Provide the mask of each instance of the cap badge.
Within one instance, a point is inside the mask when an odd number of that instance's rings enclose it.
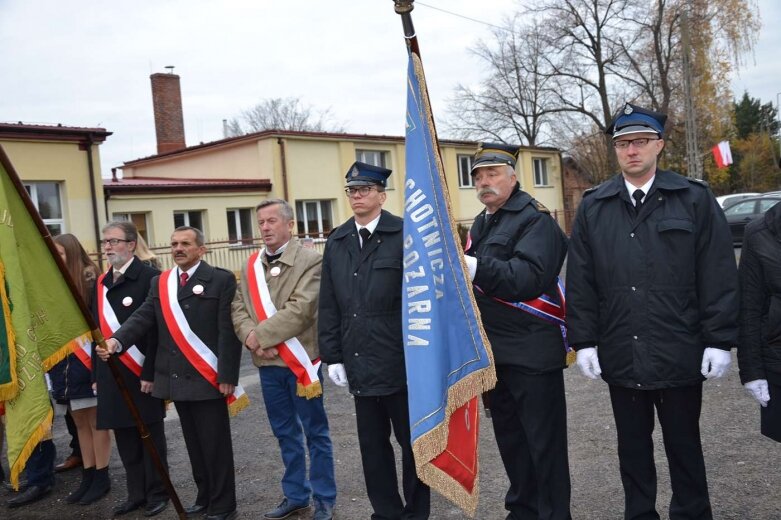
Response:
[[[627,104],[624,109],[623,113],[626,115],[629,115],[633,113],[633,108],[628,104]]]
[[[351,177],[355,177],[359,176],[360,173],[357,167],[354,166],[351,171],[350,174]]]
[[[128,297],[123,298],[122,303],[123,306],[128,307],[132,305],[133,301],[133,300],[130,296],[126,296]]]
[[[204,286],[200,284],[198,284],[193,287],[192,292],[197,295],[199,295],[203,293],[204,291]]]

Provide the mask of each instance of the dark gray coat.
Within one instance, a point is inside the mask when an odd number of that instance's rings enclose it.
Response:
[[[781,204],[776,204],[764,217],[751,223],[746,227],[740,261],[741,302],[740,321],[740,339],[738,353],[741,382],[746,383],[758,379],[766,379],[777,385],[781,385]]]
[[[238,384],[241,353],[241,344],[235,334],[231,318],[231,305],[236,289],[236,280],[232,273],[223,269],[213,267],[203,261],[184,287],[179,289],[178,300],[189,325],[193,331],[212,351],[218,357],[218,383]],[[215,387],[208,382],[183,355],[166,326],[160,303],[159,276],[153,279],[151,291],[144,302],[113,336],[124,345],[131,345],[141,340],[151,328],[156,328],[158,336],[157,348],[148,349],[146,365],[150,358],[154,360],[154,383],[153,396],[174,401],[195,401],[224,398]],[[193,287],[200,284],[205,290],[200,294],[193,294]]]
[[[344,363],[351,393],[360,396],[372,396],[389,395],[406,389],[406,376],[402,335],[401,307],[402,269],[402,219],[383,210],[377,227],[364,248],[360,248],[353,217],[332,232],[325,247],[319,301],[318,334],[321,359],[328,364]]]
[[[116,286],[113,281],[113,269],[109,270],[103,281],[103,286],[107,287],[107,299],[121,325],[143,304],[148,296],[152,280],[159,274],[158,270],[146,265],[135,257]],[[99,359],[93,349],[93,367],[98,390],[97,427],[101,429],[125,428],[136,426],[107,364]],[[146,357],[140,379],[118,359],[117,364],[126,386],[143,419],[146,424],[162,421],[165,415],[164,404],[162,400],[140,391],[140,380],[152,380],[154,376],[154,358],[149,359],[148,354],[157,342],[157,330],[153,328],[135,345]],[[101,297],[101,288],[99,284],[92,302],[93,314],[99,321],[97,300]]]
[[[673,172],[657,170],[655,181],[637,218],[620,174],[585,193],[577,214],[571,237],[567,265],[567,315],[569,338],[575,348],[597,346],[603,377],[608,383],[626,387],[651,389],[687,386],[703,381],[700,371],[704,348],[715,347],[728,350],[737,343],[738,292],[737,271],[730,233],[724,215],[706,184],[685,178]]]

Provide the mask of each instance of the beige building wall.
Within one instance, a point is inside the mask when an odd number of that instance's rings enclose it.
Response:
[[[99,148],[97,144],[92,146],[93,178],[98,212],[98,222],[96,227],[93,210],[93,198],[90,186],[89,166],[86,152],[79,149],[78,143],[70,142],[45,141],[5,140],[0,136],[0,145],[4,149],[17,173],[23,182],[51,182],[59,184],[63,218],[63,232],[72,233],[78,238],[87,251],[97,251],[96,234],[105,222],[103,209],[104,205]]]

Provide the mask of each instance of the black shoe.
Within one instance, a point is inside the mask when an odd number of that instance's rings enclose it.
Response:
[[[15,497],[9,500],[7,504],[9,508],[16,508],[39,500],[51,492],[53,485],[43,486],[37,486],[33,485],[28,487],[25,491],[20,493]]]
[[[201,513],[205,513],[207,509],[206,505],[197,504],[197,503],[192,506],[189,507],[184,510],[185,514],[190,515],[195,515]]]
[[[206,520],[233,520],[237,518],[237,510],[233,510],[233,511],[226,513],[211,515],[205,516]]]
[[[100,469],[95,470],[93,479],[91,485],[78,502],[81,505],[89,505],[103,497],[110,491],[111,484],[108,473],[108,466]]]
[[[145,504],[145,500],[133,501],[129,501],[129,500],[113,508],[113,516],[120,516],[134,511],[140,508]]]
[[[66,503],[71,504],[79,502],[91,487],[94,477],[95,471],[94,467],[82,468],[82,478],[79,487],[64,498]]]
[[[309,504],[297,504],[290,502],[286,497],[275,510],[273,510],[264,514],[264,518],[268,520],[280,520],[286,518],[294,513],[310,508]]]
[[[147,505],[144,510],[144,516],[149,517],[155,516],[165,510],[168,505],[168,499],[160,502]]]

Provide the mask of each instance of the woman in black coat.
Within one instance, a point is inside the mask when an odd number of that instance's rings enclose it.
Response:
[[[781,443],[781,204],[776,204],[762,218],[751,223],[746,227],[739,269],[741,288],[740,336],[738,355],[741,381],[749,392],[761,405],[761,434]]]

